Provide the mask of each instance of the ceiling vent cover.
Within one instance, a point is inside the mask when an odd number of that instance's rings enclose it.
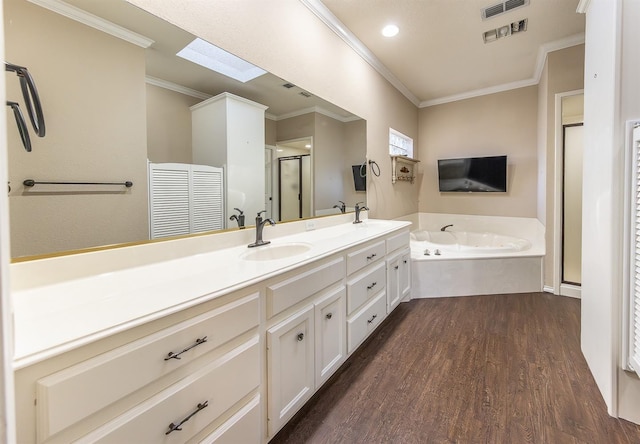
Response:
[[[528,5],[530,0],[509,0],[493,5],[487,7],[481,10],[482,19],[485,20],[499,15],[517,8]]]

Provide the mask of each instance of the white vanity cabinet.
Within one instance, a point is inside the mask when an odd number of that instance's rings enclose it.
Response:
[[[204,272],[194,286],[205,291],[196,304],[183,306],[163,316],[156,310],[154,319],[115,325],[97,338],[78,336],[78,346],[61,343],[59,349],[45,349],[39,359],[20,365],[15,373],[18,442],[44,444],[73,442],[90,443],[265,443],[274,436],[367,338],[410,291],[410,266],[409,233],[405,223],[392,230],[376,231],[373,224],[353,228],[359,237],[348,246],[334,239],[335,246],[295,262],[272,262],[273,268],[234,284],[227,284],[230,292],[225,293],[216,287],[221,277]],[[172,304],[191,286],[184,279],[161,295]],[[249,270],[270,268],[239,263],[238,269]],[[144,282],[141,274],[136,282]]]
[[[345,261],[341,254],[273,280],[266,286],[268,326],[266,332],[267,362],[268,434],[271,438],[304,404],[321,384],[340,366],[346,357],[345,350],[344,321],[345,289],[344,285]]]
[[[33,421],[35,428],[19,427],[19,441],[44,443],[65,442],[181,442],[201,434],[209,434],[244,406],[243,400],[260,403],[259,391],[261,374],[260,295],[258,291],[244,291],[152,324],[108,338],[108,349],[96,354],[89,347],[81,348],[16,372],[17,389],[21,396],[31,391],[35,397],[28,412],[19,410],[22,422]],[[258,420],[252,426],[260,429],[262,423]],[[93,350],[104,348],[100,343]],[[180,321],[171,323],[172,317]]]
[[[386,316],[386,273],[385,262],[386,250],[385,239],[368,243],[347,253],[347,322],[348,354],[352,353],[380,323]]]
[[[387,257],[386,261],[387,277],[387,312],[390,313],[399,303],[410,295],[411,287],[411,257],[409,245],[409,231],[401,231],[400,233],[390,236],[386,239],[386,249]]]

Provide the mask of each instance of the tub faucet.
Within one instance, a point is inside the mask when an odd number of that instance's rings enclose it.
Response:
[[[442,232],[447,231],[445,230],[449,227],[455,226],[452,224],[448,224],[450,225],[446,225],[441,228],[440,231],[444,231]]]
[[[263,220],[260,213],[266,213],[266,209],[257,213],[256,222],[256,241],[253,243],[248,245],[249,248],[256,247],[269,244],[271,241],[264,241],[262,238],[263,229],[265,224],[268,223],[272,226],[276,225],[276,223],[273,219],[269,218]]]
[[[340,213],[345,214],[346,210],[346,204],[342,201],[337,201],[342,205],[334,205],[333,208],[337,208],[342,212]]]
[[[243,211],[238,208],[234,208],[234,210],[238,211],[240,213],[238,215],[234,214],[228,219],[233,220],[237,222],[239,230],[240,229],[244,229],[245,227],[245,217],[243,213]]]
[[[364,202],[359,202],[355,204],[355,219],[353,223],[356,224],[363,222],[360,219],[360,212],[363,210],[369,210],[368,207],[364,206],[360,207],[359,205],[363,203]]]

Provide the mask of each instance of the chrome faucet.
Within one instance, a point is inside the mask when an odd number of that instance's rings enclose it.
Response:
[[[444,231],[442,232],[447,231],[445,230],[449,227],[455,226],[452,224],[448,224],[450,225],[446,225],[441,228],[440,231]]]
[[[266,213],[266,209],[262,211],[258,212],[256,219],[256,241],[253,243],[248,245],[249,248],[256,247],[269,244],[271,241],[264,241],[262,238],[263,229],[265,224],[268,223],[272,226],[276,225],[276,223],[273,219],[269,218],[263,220],[260,213]]]
[[[233,208],[240,213],[237,215],[233,214],[229,219],[232,220],[236,220],[239,229],[244,229],[245,227],[245,217],[243,213],[243,211],[238,208]]]
[[[363,203],[364,202],[359,202],[355,204],[355,219],[353,223],[356,224],[363,222],[360,219],[360,212],[363,210],[369,210],[368,207],[364,206],[360,207],[359,205]]]
[[[342,205],[334,205],[333,208],[337,208],[342,212],[340,213],[345,214],[346,210],[346,204],[342,201],[338,201]]]

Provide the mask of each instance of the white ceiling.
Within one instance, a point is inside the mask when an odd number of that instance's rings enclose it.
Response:
[[[499,0],[301,0],[318,15],[326,14],[324,19],[347,28],[346,39],[355,37],[356,41],[352,46],[360,44],[374,56],[373,64],[379,63],[382,72],[390,72],[389,80],[417,105],[425,106],[522,86],[537,84],[547,52],[584,42],[585,16],[575,12],[580,0],[530,0],[530,4],[485,20],[481,19],[481,9],[499,3]],[[485,44],[482,37],[484,32],[526,18],[529,24],[526,31]],[[394,38],[383,37],[380,32],[383,26],[390,23],[398,25],[401,32]]]

